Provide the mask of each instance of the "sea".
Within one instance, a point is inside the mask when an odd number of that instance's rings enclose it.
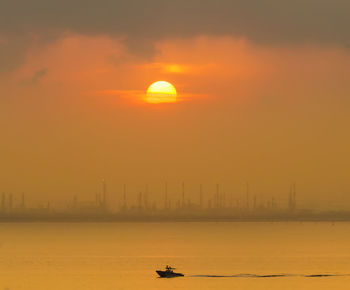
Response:
[[[350,223],[346,222],[176,222],[141,223],[116,222],[112,223],[0,223],[0,290],[91,290],[136,290],[149,289],[153,290],[182,289],[200,290],[213,289],[236,289],[247,290],[264,289],[268,290],[295,289],[350,289]],[[186,276],[175,278],[158,278],[155,270],[162,269],[167,265],[174,267]]]

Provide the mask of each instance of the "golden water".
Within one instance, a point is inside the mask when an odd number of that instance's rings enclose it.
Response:
[[[1,223],[0,228],[0,289],[52,290],[59,289],[65,290],[150,289],[202,289],[269,289],[350,289],[350,223],[163,223]],[[156,269],[162,268],[167,264],[176,267],[187,276],[181,278],[165,279],[157,278]],[[330,274],[325,277],[307,277],[307,275]],[[260,277],[258,276],[284,274],[280,277]]]

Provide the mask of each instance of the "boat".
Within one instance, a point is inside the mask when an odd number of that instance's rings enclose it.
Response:
[[[172,270],[175,270],[175,268],[173,268],[167,265],[165,271],[160,270],[156,270],[156,273],[162,278],[167,278],[182,277],[185,275],[181,273],[176,273]]]

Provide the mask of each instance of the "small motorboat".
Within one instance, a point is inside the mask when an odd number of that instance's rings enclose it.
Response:
[[[162,278],[167,278],[182,277],[185,275],[181,273],[176,273],[172,270],[175,270],[175,268],[173,268],[167,265],[165,271],[160,270],[156,270],[156,273]]]

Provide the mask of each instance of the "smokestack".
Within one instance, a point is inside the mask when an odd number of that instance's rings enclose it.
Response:
[[[144,208],[147,210],[149,208],[148,203],[148,184],[146,184],[145,188],[145,192],[143,196]]]
[[[127,198],[126,193],[127,189],[126,188],[126,184],[124,184],[124,188],[123,199],[123,207],[125,211],[127,208]]]
[[[220,203],[219,198],[219,184],[216,184],[216,192],[215,203],[215,207],[218,208],[219,206],[219,201]]]
[[[2,193],[1,207],[3,212],[7,211],[6,210],[6,197],[5,193]]]
[[[248,210],[250,208],[249,199],[249,184],[250,183],[246,182],[246,206]]]
[[[295,182],[291,184],[290,189],[289,198],[289,202],[288,207],[290,211],[294,211],[296,208],[296,187]]]
[[[108,209],[107,208],[107,201],[106,199],[107,191],[105,179],[103,177],[102,182],[102,205],[104,210]]]
[[[165,186],[165,190],[164,205],[164,206],[165,211],[168,207],[168,186],[166,181]]]
[[[296,185],[294,181],[293,188],[293,208],[295,211],[296,207]]]
[[[184,207],[185,204],[185,185],[183,181],[182,186],[182,203]]]

